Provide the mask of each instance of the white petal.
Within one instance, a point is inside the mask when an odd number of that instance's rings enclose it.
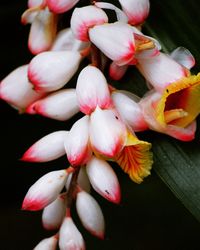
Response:
[[[57,246],[57,237],[54,236],[44,239],[38,243],[38,245],[32,250],[56,250]]]
[[[35,102],[29,106],[26,110],[26,112],[32,114],[36,113],[47,117],[53,119],[64,121],[71,118],[74,115],[79,112],[79,106],[77,100],[76,93],[75,89],[63,89],[61,90],[53,93]]]
[[[42,5],[42,3],[45,1],[41,0],[28,0],[28,8],[31,8]]]
[[[28,44],[28,46],[30,50],[33,54],[38,54],[44,51],[49,50],[52,45],[56,33],[57,21],[56,16],[47,9],[39,11],[37,15],[34,19],[32,23],[29,35]]]
[[[78,186],[85,191],[89,193],[90,191],[90,182],[88,177],[86,171],[85,167],[81,167],[78,175],[77,182]],[[65,186],[67,190],[68,190],[71,180],[72,174],[70,173]]]
[[[36,90],[43,92],[53,91],[61,88],[70,80],[77,70],[80,62],[81,61],[81,57],[79,53],[74,51],[75,52],[69,51],[50,51],[41,53],[33,58],[29,65],[28,72],[28,76],[30,80],[34,85]]]
[[[128,21],[128,19],[124,12],[120,9],[114,5],[110,3],[102,2],[95,2],[95,6],[96,6],[100,8],[114,10],[116,14],[117,18],[117,20],[123,22],[127,23]]]
[[[88,116],[84,116],[84,117],[80,119],[75,123],[74,124],[66,137],[65,141],[64,143],[67,156],[69,161],[72,166],[82,165],[86,163],[90,157],[91,153],[91,151],[88,144],[89,142],[89,118]]]
[[[111,107],[111,100],[107,82],[106,79],[101,71],[97,68],[93,66],[86,66],[80,73],[77,82],[76,90],[78,102],[79,102],[80,109],[83,113],[87,114],[91,114],[95,109],[97,105],[102,109]]]
[[[30,187],[25,197],[22,205],[22,209],[27,210],[36,211],[42,209],[48,205],[55,200],[63,188],[66,182],[68,174],[66,170],[60,170],[56,171],[53,171],[48,173],[43,176],[36,182]]]
[[[38,99],[39,99],[44,95],[33,90],[33,85],[28,81],[27,74],[28,65],[25,65],[18,68],[13,71],[6,77],[1,81],[0,88],[0,98],[7,102],[18,109],[23,110],[29,105]]]
[[[46,0],[47,5],[52,12],[57,13],[63,13],[69,10],[74,7],[79,0]]]
[[[135,52],[135,43],[131,26],[125,23],[118,22],[114,23],[101,25],[98,25],[94,27],[89,30],[89,35],[91,42],[95,44],[105,55],[119,65],[123,65],[133,60]]]
[[[150,5],[149,0],[119,0],[119,1],[121,5],[123,10],[127,16],[128,18],[129,23],[133,25],[137,25],[143,23],[147,17],[149,13],[149,11]]]
[[[33,144],[25,153],[21,159],[21,160],[25,161],[36,162],[45,162],[53,160],[58,158],[64,155],[65,154],[64,141],[68,133],[67,131],[58,131],[49,134],[42,138],[38,141]]]
[[[118,91],[114,91],[112,94],[112,99],[116,108],[120,115],[123,119],[135,132],[144,130],[148,128],[148,127],[144,119],[142,111],[140,105],[127,96],[122,92]]]
[[[195,59],[191,53],[190,51],[183,47],[179,47],[175,49],[170,55],[170,57],[179,63],[183,66],[190,70],[195,64]]]
[[[105,161],[101,159],[97,158],[93,156],[89,162],[87,163],[86,168],[87,173],[92,186],[96,192],[97,192],[105,198],[110,201],[115,203],[119,203],[121,198],[120,186],[117,177],[115,173],[109,164]]]
[[[153,85],[156,90],[162,92],[164,88],[166,88],[169,84],[178,80],[183,77],[187,76],[188,72],[186,68],[179,64],[167,55],[163,53],[160,53],[160,54],[154,57],[145,59],[138,59],[139,64],[138,62],[137,66],[139,70],[146,79],[148,81]]]
[[[105,226],[104,219],[101,209],[95,199],[90,195],[84,191],[82,191],[77,194],[76,205],[77,212],[81,221],[83,225],[89,232],[98,237],[102,239],[104,238],[104,230]]]
[[[113,157],[119,153],[123,147],[126,139],[126,128],[122,121],[120,119],[118,115],[114,110],[101,110],[101,109],[97,107],[95,111],[91,114],[90,131],[90,138],[92,147],[98,152],[108,157]]]
[[[87,42],[83,42],[79,40],[75,39],[75,38],[70,28],[66,28],[66,29],[61,30],[57,35],[51,48],[51,51],[71,50],[72,51],[80,51],[84,49],[89,46],[89,43]]]
[[[45,229],[51,230],[58,229],[62,223],[63,220],[66,213],[66,194],[61,194],[57,199],[50,204],[44,208],[42,215],[42,222]]]
[[[108,18],[105,12],[99,8],[96,7],[91,5],[92,6],[87,6],[80,8],[76,8],[73,12],[71,19],[71,27],[72,31],[77,39],[83,41],[89,41],[88,34],[88,30],[96,25],[103,24],[108,22]]]
[[[119,66],[114,62],[113,61],[110,65],[109,70],[109,76],[114,80],[119,80],[123,77],[126,72],[128,68],[128,66],[127,65]]]
[[[60,229],[59,236],[59,244],[60,250],[85,250],[85,244],[82,236],[75,225],[71,217],[66,217],[64,220]]]

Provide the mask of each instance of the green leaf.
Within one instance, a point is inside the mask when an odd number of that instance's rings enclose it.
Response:
[[[200,152],[199,154],[200,143],[199,139],[200,131],[198,127],[195,140],[191,142],[181,142],[167,136],[151,132],[148,135],[145,139],[152,142],[154,155],[154,169],[160,177],[169,187],[191,213],[200,221]],[[144,33],[148,34],[158,39],[162,45],[163,51],[167,53],[180,46],[187,47],[196,58],[196,65],[192,73],[197,73],[200,67],[200,52],[199,47],[200,41],[199,30],[200,26],[199,5],[199,0],[184,1],[178,0],[169,1],[151,0],[151,13],[149,18],[144,27]],[[140,95],[144,94],[144,85],[140,82],[144,80],[137,73],[137,77],[130,71],[128,76],[133,80],[128,80],[128,89]]]

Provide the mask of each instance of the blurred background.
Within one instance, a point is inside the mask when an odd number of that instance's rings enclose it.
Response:
[[[116,171],[120,181],[122,190],[122,201],[120,205],[114,205],[102,199],[99,195],[93,194],[102,208],[106,222],[106,236],[104,241],[99,240],[88,234],[79,223],[78,227],[84,236],[88,250],[122,250],[196,250],[200,249],[200,224],[186,209],[161,180],[157,176],[154,171],[141,185],[134,184],[120,169],[116,167]],[[66,161],[65,157],[50,163],[36,164],[26,163],[18,161],[27,148],[40,138],[53,131],[64,129],[68,129],[72,126],[72,121],[66,122],[58,122],[37,116],[20,115],[8,105],[0,100],[1,131],[0,129],[1,147],[0,155],[1,163],[1,195],[0,220],[1,224],[0,231],[1,243],[0,250],[27,250],[31,249],[42,239],[53,233],[44,231],[41,224],[41,213],[21,211],[21,203],[29,187],[42,175],[49,171],[62,168],[66,166]],[[17,1],[12,0],[8,1],[1,0],[0,7],[0,15],[1,33],[0,46],[1,50],[0,57],[0,79],[4,78],[10,71],[21,65],[28,63],[32,57],[27,48],[27,41],[29,26],[23,26],[20,22],[20,16],[26,8],[27,4],[25,0]],[[157,24],[162,16],[160,9],[159,1],[152,0],[152,8],[150,18],[150,23],[154,23],[156,29]],[[199,44],[198,36],[193,42],[193,47],[198,48]],[[177,27],[172,27],[170,32],[173,38]],[[195,18],[196,24],[200,26],[200,20]],[[171,1],[162,1],[163,5]],[[188,33],[188,40],[192,39]],[[75,219],[78,224],[78,220],[75,214]],[[180,27],[185,33],[184,27]],[[180,4],[184,1],[179,1]]]

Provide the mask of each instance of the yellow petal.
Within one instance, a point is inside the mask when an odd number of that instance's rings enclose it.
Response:
[[[125,146],[118,156],[116,157],[116,161],[124,171],[126,173],[128,173],[131,179],[138,184],[142,182],[144,177],[148,176],[150,173],[151,168],[153,163],[152,157],[152,153],[150,152],[151,144],[147,142],[143,141],[141,141],[136,137],[130,133],[128,133],[127,141]]]
[[[156,108],[156,120],[161,124],[165,126],[167,122],[165,116],[165,112],[169,110],[181,109],[187,113],[187,115],[184,115],[184,112],[182,117],[177,117],[171,124],[178,126],[185,127],[189,125],[192,121],[194,121],[200,112],[200,73],[197,75],[193,75],[186,77],[182,78],[178,81],[171,84],[165,89],[163,94],[159,102],[157,103]]]

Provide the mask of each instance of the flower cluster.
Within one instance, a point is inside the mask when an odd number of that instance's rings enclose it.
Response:
[[[161,53],[161,46],[157,40],[142,33],[142,26],[149,13],[149,0],[119,0],[120,9],[111,3],[96,1],[90,1],[87,6],[79,7],[79,0],[28,0],[28,9],[22,14],[22,24],[31,24],[28,42],[28,47],[34,56],[29,64],[17,68],[1,81],[0,88],[0,97],[7,102],[21,113],[32,114],[37,114],[60,121],[66,121],[79,112],[83,115],[75,122],[69,131],[57,131],[47,135],[36,142],[24,153],[21,160],[31,162],[49,162],[66,154],[69,164],[68,168],[47,173],[31,186],[24,199],[22,209],[34,211],[43,210],[42,221],[44,228],[51,230],[58,230],[57,234],[40,242],[34,249],[39,250],[55,250],[58,243],[60,250],[85,250],[85,243],[73,220],[70,212],[72,205],[76,204],[76,210],[82,224],[91,234],[103,239],[105,224],[102,211],[96,200],[92,196],[90,191],[91,187],[104,198],[114,203],[119,203],[121,196],[119,181],[110,163],[115,161],[134,182],[140,183],[149,175],[153,163],[150,143],[139,139],[135,133],[149,129],[166,134],[183,141],[189,141],[194,138],[196,127],[196,118],[200,112],[200,74],[192,76],[190,69],[195,65],[195,60],[189,51],[183,47],[179,47],[170,54]],[[106,75],[117,82],[123,77],[129,67],[136,67],[146,80],[149,91],[141,98],[127,91],[114,88],[107,80]],[[72,13],[69,27],[60,28],[60,20],[65,18],[65,14],[70,9]],[[76,80],[76,88],[65,88],[73,76]],[[115,13],[115,21],[108,15],[109,11]]]

